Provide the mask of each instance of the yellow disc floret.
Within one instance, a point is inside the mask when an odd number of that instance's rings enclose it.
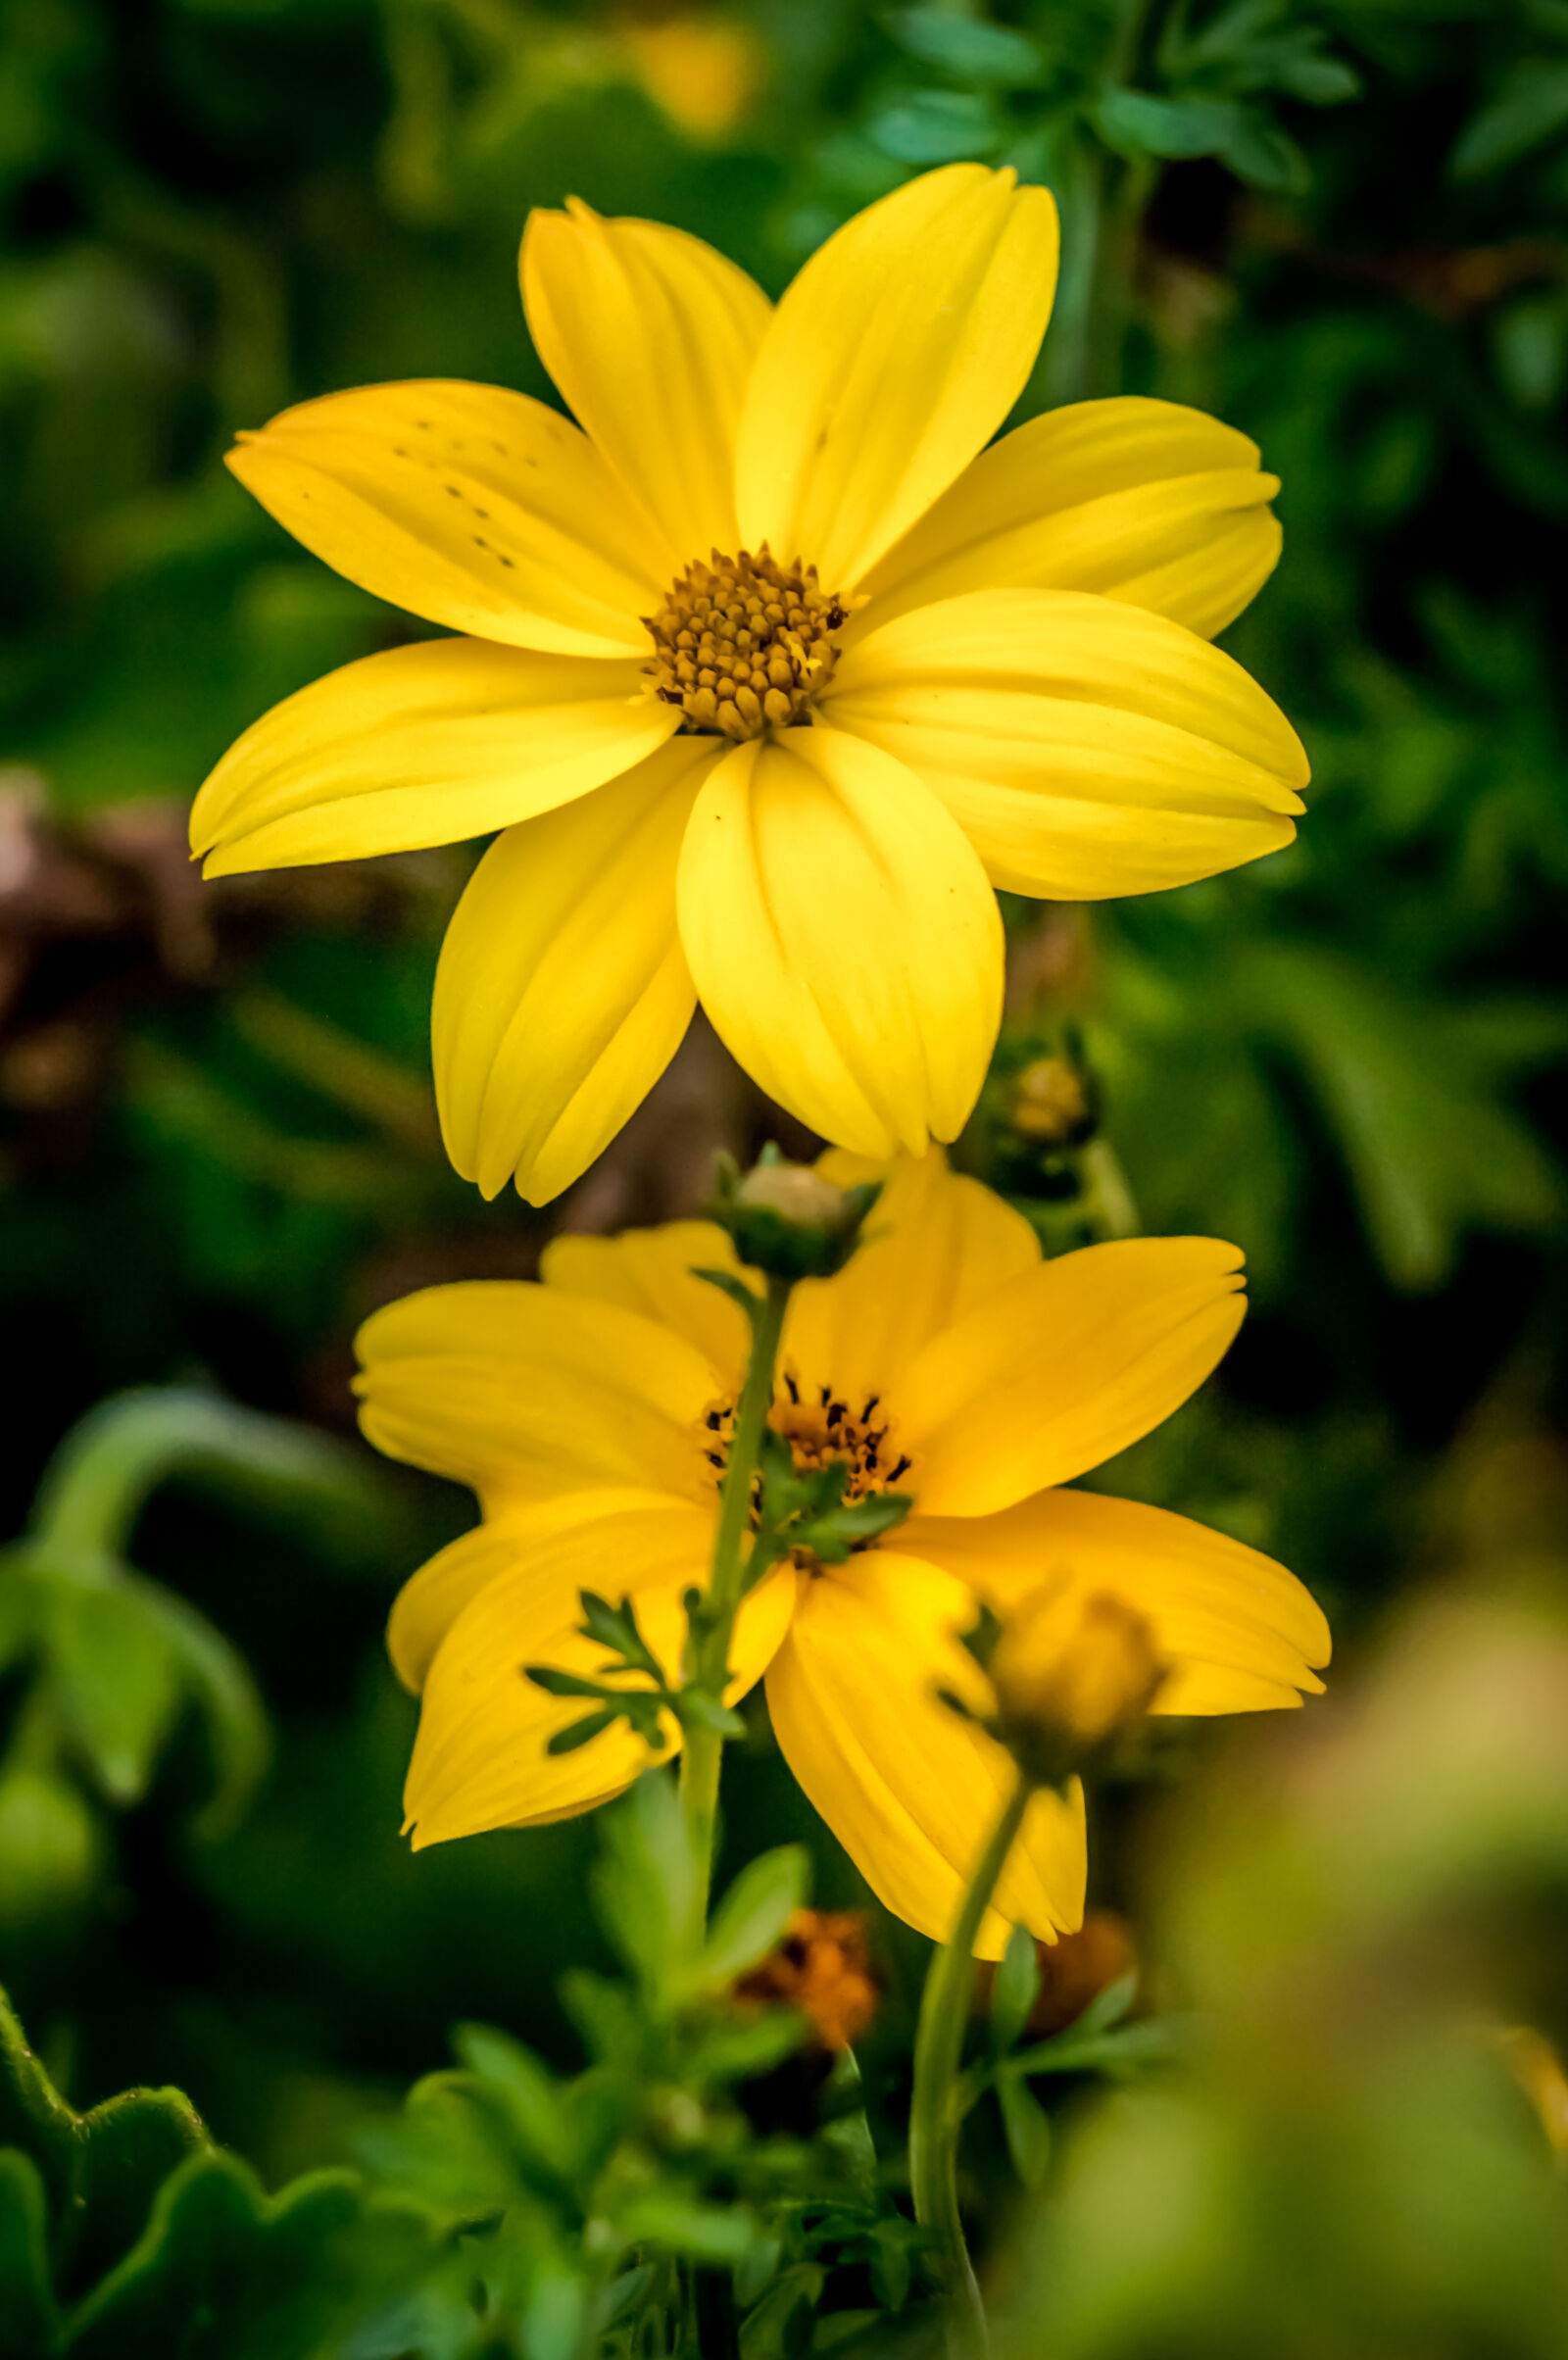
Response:
[[[843,1498],[851,1501],[905,1488],[915,1462],[896,1441],[896,1422],[882,1407],[880,1395],[870,1395],[858,1409],[853,1399],[839,1395],[831,1386],[804,1386],[788,1364],[780,1373],[767,1423],[788,1444],[797,1473],[813,1473],[835,1460],[845,1466]],[[709,1405],[701,1429],[701,1450],[716,1484],[723,1482],[737,1409],[732,1398]]]
[[[801,721],[831,675],[838,651],[830,635],[849,618],[845,603],[821,591],[814,567],[781,567],[763,545],[733,559],[713,550],[710,565],[697,560],[673,585],[659,614],[645,619],[658,653],[648,670],[659,698],[683,710],[688,729],[743,740]]]

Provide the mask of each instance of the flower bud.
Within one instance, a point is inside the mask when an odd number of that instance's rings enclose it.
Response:
[[[1099,1117],[1098,1095],[1090,1076],[1077,1063],[1062,1056],[1036,1058],[1016,1076],[1006,1109],[1011,1128],[1019,1137],[1042,1149],[1058,1152],[1082,1146],[1096,1131]]]
[[[40,1934],[75,1920],[86,1910],[106,1870],[105,1845],[99,1815],[74,1783],[54,1769],[9,1769],[0,1781],[0,1942]]]
[[[729,1232],[742,1262],[774,1277],[792,1280],[834,1275],[847,1261],[858,1243],[861,1224],[880,1192],[877,1183],[840,1188],[811,1167],[788,1162],[768,1149],[752,1171],[737,1178],[733,1164],[721,1169],[712,1216]]]
[[[1051,1584],[1024,1599],[1004,1625],[988,1665],[997,1699],[1000,1730],[1023,1766],[1046,1783],[1058,1783],[1148,1712],[1168,1668],[1157,1653],[1149,1619],[1112,1592],[1085,1592],[1070,1584]]]

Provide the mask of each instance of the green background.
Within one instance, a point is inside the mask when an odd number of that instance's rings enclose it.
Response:
[[[1227,1235],[1248,1252],[1254,1310],[1219,1380],[1105,1480],[1207,1518],[1284,1557],[1328,1606],[1347,1667],[1376,1648],[1397,1608],[1560,1505],[1563,1169],[1561,901],[1568,865],[1560,648],[1568,550],[1568,8],[1559,0],[1365,0],[1139,12],[1094,0],[964,12],[766,0],[718,13],[436,0],[14,0],[0,11],[0,1292],[8,1384],[3,1515],[19,1529],[50,1451],[95,1401],[128,1385],[188,1383],[349,1436],[352,1330],[375,1303],[441,1277],[526,1275],[550,1231],[690,1212],[716,1146],[751,1151],[778,1125],[709,1040],[694,1039],[662,1094],[577,1193],[544,1214],[479,1199],[445,1169],[428,1096],[426,1026],[432,964],[467,852],[202,886],[184,858],[184,812],[207,767],[269,704],[333,665],[421,631],[300,553],[223,471],[227,439],[300,397],[399,375],[483,378],[553,399],[519,316],[514,254],[526,211],[564,197],[675,221],[722,245],[774,292],[837,221],[918,168],[979,155],[1057,187],[1068,257],[1057,322],[1022,407],[1125,388],[1197,403],[1249,431],[1283,479],[1284,564],[1227,641],[1301,729],[1316,776],[1298,845],[1231,878],[1095,912],[1008,910],[1026,993],[1003,1049],[1003,1075],[1078,1026],[1144,1227]],[[131,2081],[177,2081],[270,2178],[343,2153],[348,2127],[441,2058],[455,2018],[487,2017],[570,2056],[553,1987],[564,1962],[599,1953],[582,1898],[583,1830],[496,1836],[411,1857],[397,1828],[415,1711],[384,1666],[379,1634],[396,1585],[471,1515],[463,1494],[388,1472],[347,1516],[175,1485],[140,1520],[134,1561],[200,1608],[251,1662],[274,1732],[271,1770],[227,1835],[191,1829],[211,1770],[200,1727],[170,1709],[134,1794],[109,1792],[88,1745],[63,1746],[46,1793],[0,1784],[0,1971],[78,2105]],[[731,1856],[800,1834],[816,1846],[820,1898],[855,1903],[862,1889],[784,1777],[760,1719],[728,1779]],[[1192,1749],[1174,1738],[1101,1797],[1100,1890],[1126,1900],[1138,1830]],[[1057,1178],[1013,1152],[1002,1083],[964,1153],[1015,1191],[1051,1203]],[[899,2040],[922,1945],[890,1933],[879,2104],[900,2105]],[[30,1672],[0,1676],[7,1729],[24,1724]]]

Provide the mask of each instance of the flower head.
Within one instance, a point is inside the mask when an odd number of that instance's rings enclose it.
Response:
[[[940,1699],[988,1693],[962,1639],[982,1601],[1002,1618],[1049,1582],[1068,1600],[1108,1597],[1147,1624],[1163,1672],[1153,1710],[1197,1714],[1296,1705],[1329,1653],[1324,1618],[1295,1577],[1253,1550],[1164,1511],[1060,1487],[1151,1430],[1182,1402],[1220,1359],[1243,1315],[1238,1254],[1210,1239],[1132,1240],[1045,1261],[1023,1217],[934,1154],[880,1171],[841,1153],[823,1159],[837,1184],[885,1178],[871,1237],[837,1276],[804,1281],[792,1295],[770,1422],[803,1467],[841,1459],[854,1497],[893,1488],[915,1499],[910,1518],[841,1564],[781,1562],[745,1600],[731,1655],[735,1696],[763,1680],[776,1739],[801,1785],[886,1905],[925,1932],[941,1935],[1013,1775],[1003,1745]],[[546,1249],[542,1280],[439,1286],[377,1311],[360,1334],[362,1423],[378,1448],[475,1487],[484,1521],[416,1573],[395,1603],[388,1637],[396,1669],[423,1702],[405,1802],[416,1844],[589,1809],[635,1778],[647,1754],[623,1723],[574,1751],[550,1755],[548,1741],[582,1709],[530,1684],[522,1667],[541,1661],[593,1677],[603,1659],[578,1629],[582,1590],[632,1598],[643,1635],[671,1674],[680,1659],[684,1592],[707,1578],[727,1433],[747,1350],[745,1313],[693,1268],[736,1268],[726,1234],[710,1223],[681,1222],[610,1240],[563,1236]],[[998,1955],[1014,1921],[1048,1941],[1082,1918],[1086,1854],[1080,1789],[1037,1794],[980,1937],[983,1954]]]
[[[1083,1765],[1107,1743],[1144,1717],[1158,1694],[1169,1668],[1160,1655],[1150,1616],[1113,1590],[1088,1590],[1068,1577],[1057,1577],[1017,1602],[1009,1612],[987,1666],[1002,1728],[1019,1758],[1050,1782]]]
[[[1081,404],[1033,420],[987,448],[1025,385],[1052,307],[1058,234],[1051,194],[974,164],[923,175],[848,222],[807,265],[776,308],[734,264],[681,231],[570,207],[530,217],[521,253],[522,297],[537,350],[578,422],[512,391],[433,380],[336,393],[287,411],[232,454],[233,471],[306,546],[357,582],[460,635],[374,655],[307,688],[254,725],[198,795],[192,838],[211,874],[387,852],[500,832],[464,894],[440,960],[433,1019],[437,1099],[452,1159],[490,1196],[510,1180],[542,1203],[581,1173],[663,1070],[700,998],[725,1043],[768,1092],[819,1133],[872,1156],[954,1137],[972,1107],[1001,1018],[1002,936],[992,886],[1069,899],[1141,892],[1214,873],[1288,842],[1307,767],[1295,733],[1245,671],[1206,643],[1267,577],[1280,545],[1254,445],[1197,412],[1138,397]]]

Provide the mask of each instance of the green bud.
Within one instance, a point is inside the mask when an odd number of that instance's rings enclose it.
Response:
[[[16,1768],[0,1779],[0,1938],[31,1934],[75,1918],[90,1901],[104,1872],[104,1841],[100,1820],[90,1801],[72,1781],[48,1769]]]
[[[988,1669],[997,1701],[997,1732],[1021,1765],[1042,1784],[1057,1784],[1095,1759],[1147,1714],[1169,1669],[1158,1653],[1151,1624],[1137,1608],[1110,1591],[1081,1592],[1073,1585],[1048,1584],[1018,1604],[1004,1623],[989,1655]]]
[[[751,1172],[741,1176],[731,1159],[722,1160],[710,1215],[730,1233],[740,1261],[772,1277],[792,1281],[832,1276],[841,1270],[858,1245],[862,1223],[880,1194],[880,1183],[861,1183],[842,1189],[810,1167],[787,1161],[770,1146]]]

